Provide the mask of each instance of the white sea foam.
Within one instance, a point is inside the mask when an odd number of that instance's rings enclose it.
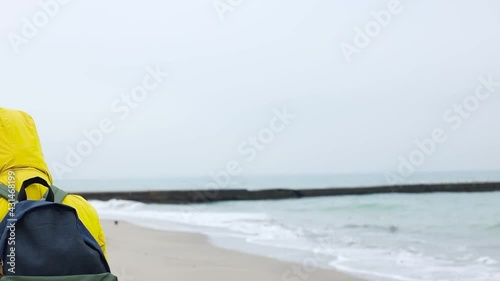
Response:
[[[476,260],[479,263],[487,265],[494,265],[498,264],[498,261],[487,256],[483,256],[485,257],[481,257]]]

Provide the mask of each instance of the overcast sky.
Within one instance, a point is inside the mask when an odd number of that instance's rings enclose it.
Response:
[[[396,10],[366,46],[356,47],[356,28],[364,29],[374,18],[372,11],[377,12],[395,4],[385,0],[344,1],[330,0],[244,0],[240,2],[235,0],[141,1],[91,1],[73,0],[63,5],[41,7],[38,1],[0,1],[0,106],[25,110],[35,117],[49,165],[67,165],[68,148],[75,149],[85,138],[82,131],[98,128],[100,123],[110,121],[114,131],[105,134],[102,142],[65,176],[78,178],[201,175],[223,169],[228,161],[234,160],[244,165],[244,174],[271,174],[381,172],[398,169],[400,155],[406,157],[417,148],[414,140],[428,138],[436,128],[442,128],[447,137],[418,169],[423,171],[500,170],[500,86],[460,123],[455,113],[448,113],[448,121],[442,117],[447,111],[474,94],[482,76],[500,82],[500,3],[495,0],[401,1]],[[266,144],[254,156],[243,142],[267,128],[277,112],[285,110],[295,117]],[[134,109],[120,100],[145,80],[152,85],[147,67],[170,73]],[[359,50],[347,59],[341,48],[344,43]],[[33,16],[40,26],[35,32],[23,18],[33,24]],[[44,23],[45,10],[52,13]],[[249,154],[237,152],[242,145]]]

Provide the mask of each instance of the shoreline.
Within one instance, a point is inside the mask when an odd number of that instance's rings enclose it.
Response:
[[[308,267],[300,264],[287,262],[225,249],[214,246],[207,237],[201,234],[154,230],[121,221],[116,225],[111,220],[101,220],[106,237],[108,257],[112,272],[119,277],[120,281],[156,280],[161,281],[170,279],[192,281],[198,280],[215,281],[233,280],[252,281],[256,280],[271,281],[303,281],[307,280],[322,281],[363,281],[363,280],[335,270]]]

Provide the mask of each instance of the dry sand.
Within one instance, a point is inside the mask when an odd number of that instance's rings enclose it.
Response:
[[[146,229],[122,222],[117,225],[109,221],[102,221],[107,238],[109,262],[113,273],[119,277],[119,281],[166,281],[170,280],[181,281],[248,281],[314,281],[359,281],[361,280],[333,270],[313,269],[308,272],[304,266],[218,248],[212,245],[205,236],[196,234],[158,231]],[[292,273],[295,268],[297,274]]]

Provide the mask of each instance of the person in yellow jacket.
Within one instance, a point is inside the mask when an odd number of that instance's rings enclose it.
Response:
[[[0,108],[0,183],[4,185],[15,184],[16,191],[19,191],[24,181],[31,178],[38,177],[42,178],[50,185],[52,185],[52,178],[44,159],[40,141],[35,124],[31,116],[24,112],[10,109]],[[81,196],[69,194],[61,203],[73,207],[77,212],[79,218],[89,231],[101,247],[104,254],[107,258],[105,238],[96,210]],[[30,186],[26,190],[27,197],[32,200],[38,200],[42,198],[48,189],[42,185],[35,184]],[[8,214],[9,202],[0,196],[0,221]]]

